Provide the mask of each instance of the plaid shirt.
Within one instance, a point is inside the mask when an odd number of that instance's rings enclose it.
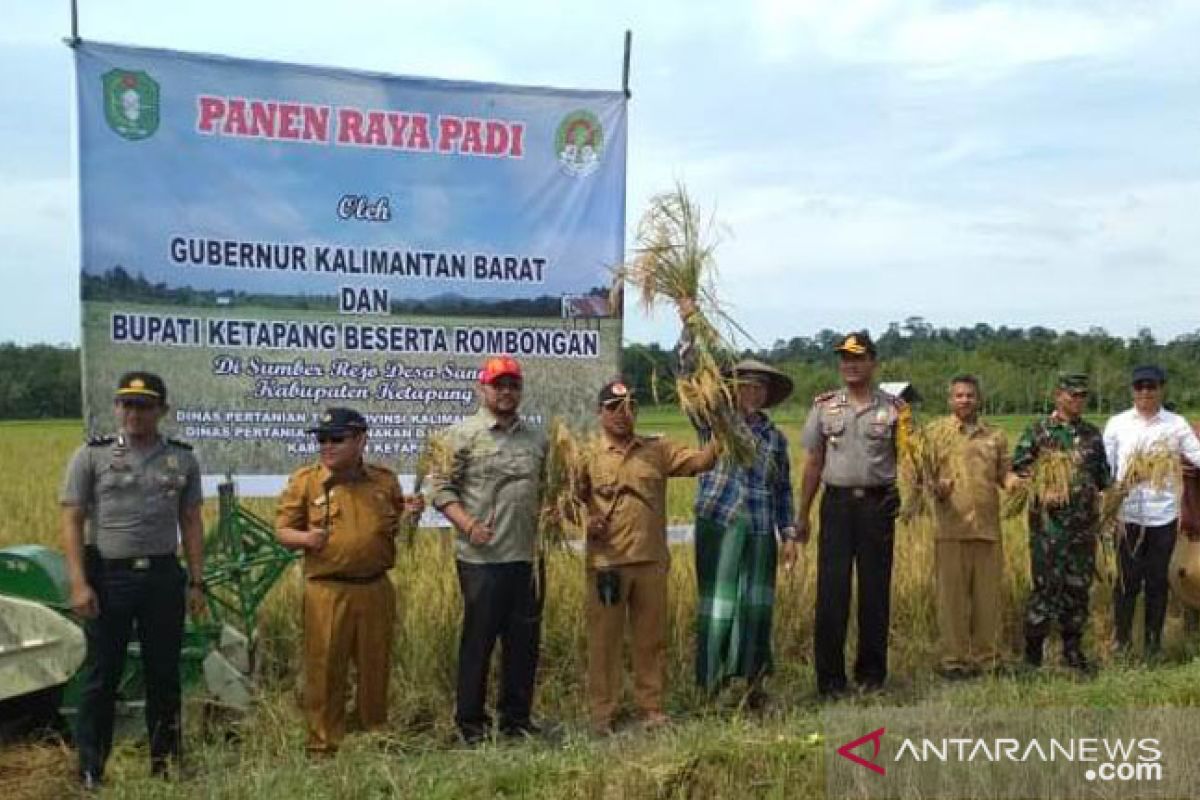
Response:
[[[771,536],[793,525],[793,502],[787,439],[765,414],[758,412],[747,423],[756,443],[754,461],[749,467],[742,467],[724,458],[711,471],[700,474],[695,509],[696,516],[712,519],[726,525],[741,513],[750,517],[750,534]],[[700,429],[701,439],[705,441],[711,436],[710,432]]]

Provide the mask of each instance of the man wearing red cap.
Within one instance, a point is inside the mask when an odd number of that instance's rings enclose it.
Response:
[[[500,733],[512,736],[537,734],[531,715],[539,648],[544,575],[535,580],[533,568],[541,483],[547,445],[544,432],[525,423],[518,414],[523,386],[521,365],[509,356],[488,358],[480,374],[481,406],[476,414],[447,430],[447,441],[455,456],[448,472],[431,474],[432,502],[457,529],[457,570],[464,603],[463,625],[460,639],[457,690],[456,723],[464,740],[474,744],[487,736],[492,722],[486,710],[486,691],[491,655],[498,638],[502,647],[500,694],[497,705]]]

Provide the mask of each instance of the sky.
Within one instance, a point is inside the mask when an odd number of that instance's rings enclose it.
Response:
[[[760,346],[827,328],[883,330],[889,322],[919,315],[935,325],[1041,325],[1061,330],[1101,326],[1121,336],[1149,326],[1161,340],[1200,329],[1200,227],[1194,220],[1200,197],[1200,2],[1103,0],[1016,2],[934,2],[923,0],[573,2],[377,2],[80,0],[80,32],[84,39],[420,76],[587,89],[619,88],[623,31],[634,30],[628,138],[627,243],[650,196],[679,183],[721,223],[719,294]],[[78,279],[79,253],[73,74],[67,0],[4,0],[6,24],[0,28],[0,275],[0,341],[74,343],[79,339]],[[629,308],[626,340],[671,342],[677,322],[666,308],[648,314]]]

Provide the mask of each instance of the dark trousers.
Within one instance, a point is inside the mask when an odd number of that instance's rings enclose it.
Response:
[[[542,600],[545,592],[544,575],[535,588],[532,565],[527,562],[476,564],[458,561],[457,570],[464,603],[464,613],[459,652],[456,723],[465,738],[472,739],[485,735],[492,722],[486,711],[487,682],[492,652],[498,638],[502,644],[500,694],[496,708],[501,731],[518,731],[529,724],[539,655]]]
[[[826,486],[821,503],[815,626],[815,662],[818,691],[824,693],[844,690],[847,684],[844,652],[850,606],[852,575],[857,572],[857,607],[858,641],[854,672],[856,682],[867,687],[878,687],[886,679],[894,532],[898,501],[894,488],[848,489]]]
[[[97,553],[89,548],[86,560],[86,577],[98,598],[100,614],[84,623],[87,651],[76,732],[80,770],[101,777],[112,746],[116,696],[124,668],[127,647],[135,627],[140,645],[145,687],[145,718],[149,739],[152,770],[165,769],[167,758],[181,756],[180,711],[180,657],[185,610],[186,575],[174,557],[158,558],[147,570],[102,564]]]
[[[1173,521],[1167,525],[1148,527],[1126,523],[1118,548],[1119,578],[1114,588],[1114,609],[1117,646],[1129,646],[1131,637],[1137,595],[1145,588],[1145,613],[1144,640],[1147,653],[1157,651],[1160,646],[1168,599],[1168,568],[1175,544],[1177,523]]]

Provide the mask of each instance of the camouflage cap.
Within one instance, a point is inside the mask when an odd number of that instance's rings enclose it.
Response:
[[[1085,373],[1065,373],[1059,373],[1057,381],[1056,388],[1060,390],[1071,392],[1089,392],[1089,376]]]

